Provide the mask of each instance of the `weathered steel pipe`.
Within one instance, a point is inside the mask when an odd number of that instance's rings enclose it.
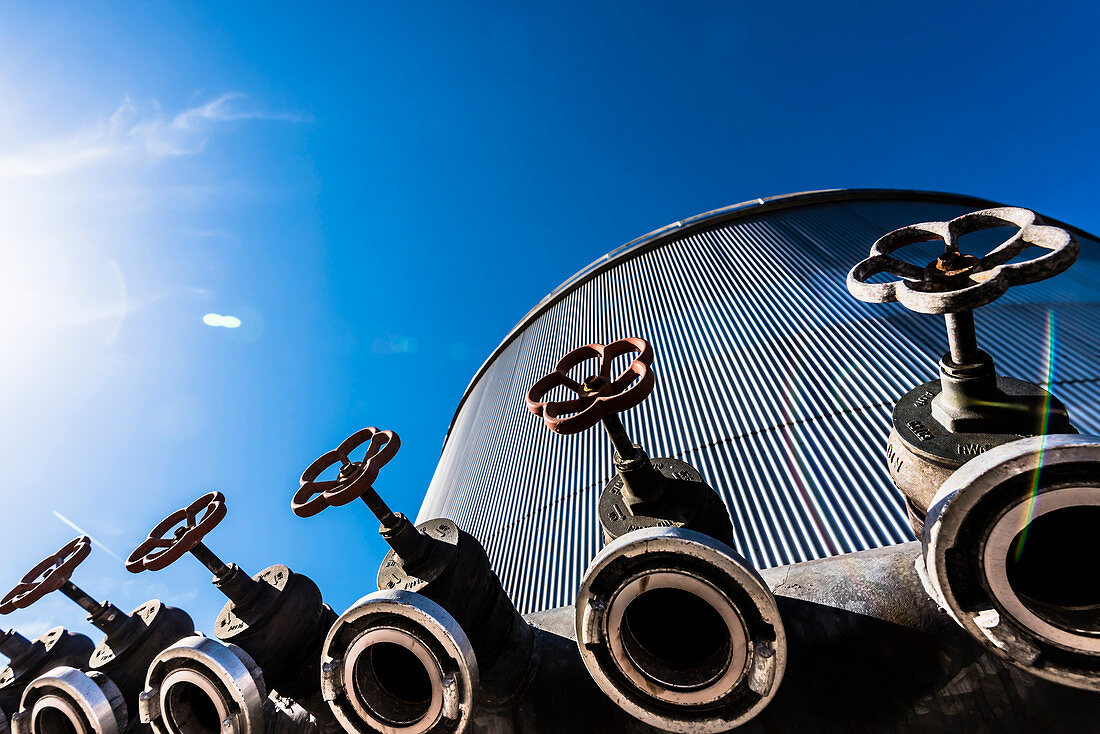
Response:
[[[139,711],[141,720],[159,734],[282,734],[316,732],[317,728],[307,712],[295,704],[271,699],[260,666],[240,647],[197,635],[183,639],[160,653],[151,664],[147,674],[146,687],[140,698]]]
[[[32,642],[28,640],[13,629],[0,633],[0,653],[9,658],[11,662],[0,674],[0,729],[7,727],[9,717],[18,710],[20,700],[25,688],[32,680],[48,670],[61,665],[65,665],[80,668],[87,666],[90,655],[95,646],[86,635],[71,633],[61,627],[55,627]]]
[[[915,542],[760,571],[760,575],[774,595],[785,626],[788,656],[783,682],[769,705],[749,721],[732,730],[740,734],[773,734],[780,732],[907,734],[992,732],[1018,734],[1053,731],[1063,734],[1094,734],[1100,715],[1100,694],[1053,683],[1018,669],[967,634],[928,597],[914,565],[921,555],[920,543]],[[526,616],[536,632],[535,669],[531,679],[509,709],[495,712],[478,711],[467,732],[479,734],[646,734],[663,731],[625,713],[598,689],[586,672],[575,637],[576,608],[564,607]]]
[[[726,545],[706,535],[682,528],[649,528],[628,533],[605,547],[590,564],[579,589],[575,621],[581,658],[598,686],[627,712],[642,721],[664,730],[683,732],[724,732],[751,719],[767,706],[782,680],[787,658],[786,635],[774,598],[752,566]]]
[[[232,563],[225,575],[214,577],[214,585],[231,599],[219,613],[214,632],[220,641],[237,645],[248,653],[259,664],[270,687],[282,695],[292,698],[313,716],[323,731],[340,731],[321,695],[319,670],[321,647],[327,633],[337,615],[324,601],[316,584],[308,577],[280,564],[271,566],[252,577]]]
[[[73,731],[93,734],[119,734],[145,728],[137,719],[138,700],[149,664],[160,651],[183,637],[194,633],[194,625],[186,612],[151,599],[136,609],[132,615],[126,615],[108,603],[103,604],[101,613],[90,615],[89,620],[98,627],[109,626],[113,631],[94,650],[87,665],[88,673],[66,666],[55,668],[32,682],[23,694],[19,712],[12,717],[12,728],[24,734],[67,734],[69,724],[78,723]],[[120,617],[129,622],[116,628],[111,626]]]
[[[126,560],[126,568],[133,573],[161,570],[188,553],[193,554],[213,575],[212,583],[229,599],[216,620],[214,631],[218,641],[238,646],[261,668],[267,684],[281,695],[292,698],[313,716],[323,731],[339,731],[338,725],[321,697],[318,665],[323,640],[336,615],[323,600],[320,590],[312,580],[281,564],[272,565],[252,576],[235,564],[226,563],[202,543],[202,539],[220,523],[227,513],[224,495],[219,492],[210,492],[164,518]]]
[[[995,448],[968,462],[946,481],[932,503],[924,533],[921,569],[930,596],[981,644],[1011,663],[1035,675],[1066,685],[1100,692],[1100,583],[1096,582],[1100,551],[1095,535],[1100,525],[1100,436],[1050,435],[1022,439]]]
[[[105,638],[97,645],[87,661],[91,684],[78,675],[68,673],[58,679],[57,686],[64,700],[71,702],[85,693],[92,695],[107,690],[107,683],[121,694],[130,717],[136,717],[137,699],[143,688],[146,670],[157,653],[183,637],[194,634],[194,625],[187,613],[154,599],[144,603],[129,615],[107,601],[100,602],[74,584],[69,578],[91,552],[91,538],[80,535],[32,568],[0,602],[0,614],[31,605],[48,593],[58,590],[88,612],[87,621],[105,633]],[[90,700],[58,707],[53,705],[59,698],[52,694],[45,694],[43,722],[54,721],[58,726],[83,712],[93,711],[97,706]],[[23,703],[21,709],[25,726],[36,726],[40,718]],[[99,717],[100,725],[89,718],[84,724],[89,727],[106,726],[110,717]],[[64,714],[62,719],[54,715],[58,710]],[[125,719],[121,726],[126,727],[130,719]]]
[[[130,713],[121,691],[110,678],[99,672],[86,673],[68,666],[59,666],[34,680],[25,690],[21,703],[21,710],[12,717],[13,734],[122,734],[130,728]]]
[[[477,706],[491,709],[508,706],[529,674],[533,645],[533,633],[505,592],[481,543],[449,520],[440,518],[416,525],[417,533],[429,550],[413,562],[392,551],[386,555],[378,574],[378,589],[401,589],[415,591],[421,596],[434,602],[452,616],[468,638],[477,657],[481,680]]]
[[[292,500],[292,510],[301,517],[312,517],[327,507],[341,506],[360,498],[381,523],[380,534],[391,548],[377,574],[378,589],[418,592],[399,607],[409,613],[422,602],[432,602],[427,614],[428,638],[450,635],[446,630],[454,626],[468,642],[480,673],[476,705],[487,710],[507,709],[530,674],[534,633],[505,593],[480,542],[448,519],[433,519],[415,526],[403,515],[393,512],[372,486],[380,468],[394,456],[400,443],[396,433],[368,426],[345,440],[337,449],[324,454],[303,472],[299,488]],[[451,731],[469,717],[469,711],[453,721],[433,709],[391,714],[352,707],[342,711],[337,697],[337,682],[331,682],[324,695],[341,721],[351,717],[370,730],[386,721],[397,730]],[[325,646],[327,660],[344,659],[389,645],[413,651],[426,649],[426,642],[406,630],[395,639],[357,638],[330,634]],[[343,466],[336,481],[318,482],[319,474],[340,460]],[[370,440],[370,444],[362,461],[350,462],[351,451]],[[434,716],[443,716],[434,724],[423,723]],[[347,680],[368,680],[348,673]],[[423,688],[435,690],[434,683]],[[433,692],[431,701],[440,701]],[[351,704],[358,699],[351,693]],[[324,675],[336,675],[331,669]]]
[[[418,594],[401,590],[387,590],[368,594],[338,618],[325,641],[322,656],[322,689],[326,700],[347,731],[393,734],[457,734],[466,730],[472,718],[480,679],[478,665],[470,640],[455,619],[438,604]]]
[[[97,647],[91,656],[89,667],[91,671],[101,673],[109,677],[123,695],[130,716],[136,720],[138,705],[138,697],[143,689],[145,676],[150,663],[160,651],[184,637],[195,633],[194,623],[186,612],[155,599],[146,602],[137,608],[129,617],[132,623],[125,633],[107,636]],[[95,618],[89,620],[99,626]]]

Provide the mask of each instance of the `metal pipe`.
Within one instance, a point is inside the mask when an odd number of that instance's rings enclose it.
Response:
[[[1100,692],[1100,587],[1093,581],[1100,557],[1094,537],[1100,518],[1100,436],[1048,435],[1021,439],[994,448],[967,462],[946,480],[933,499],[925,522],[921,563],[922,577],[930,596],[982,645],[1011,663],[1039,677],[1065,685]]]
[[[435,734],[439,732],[458,734],[466,729],[474,712],[475,696],[479,683],[479,668],[469,640],[455,619],[436,603],[416,593],[404,591],[380,591],[365,596],[336,620],[325,641],[322,654],[322,693],[337,718],[348,731],[380,731],[405,734]]]
[[[0,653],[14,662],[20,661],[33,654],[34,647],[33,643],[14,629],[10,629],[0,634]]]
[[[1094,734],[1100,715],[1100,695],[1042,680],[1004,661],[965,632],[929,598],[916,571],[922,547],[914,542],[764,570],[760,574],[774,594],[785,624],[790,653],[782,683],[772,701],[756,717],[732,730],[740,734],[773,734],[777,732],[927,734],[931,732],[995,731],[1016,734],[1051,731],[1063,734]],[[586,673],[575,637],[575,609],[571,606],[526,615],[537,631],[538,667],[520,699],[503,711],[479,710],[470,729],[479,732],[506,732],[517,734],[576,734],[580,733],[653,734],[668,728],[655,728],[625,713],[598,689]]]
[[[337,614],[323,602],[320,590],[313,581],[281,564],[275,564],[250,577],[235,565],[230,565],[231,573],[215,578],[215,585],[232,600],[222,608],[215,623],[215,633],[219,641],[239,646],[260,666],[270,690],[291,698],[312,715],[322,729],[334,729],[337,725],[320,694],[320,652],[324,638]]]
[[[582,660],[597,685],[628,714],[661,730],[684,732],[724,732],[753,718],[768,704],[779,686],[786,664],[786,635],[774,598],[756,571],[728,546],[704,534],[680,528],[649,528],[625,534],[604,548],[590,564],[579,589],[575,620],[578,646]]]
[[[197,635],[183,639],[158,654],[149,667],[145,688],[139,700],[139,718],[159,734],[255,734],[278,731],[316,732],[317,728],[304,710],[295,704],[271,700],[260,668],[250,656],[238,646]]]
[[[13,630],[0,634],[0,652],[12,658],[8,667],[0,672],[0,714],[6,726],[7,716],[18,710],[22,694],[29,683],[44,672],[60,665],[66,665],[78,668],[86,667],[95,646],[86,635],[70,633],[62,627],[55,627],[32,642]]]
[[[11,727],[14,734],[125,734],[129,725],[126,706],[122,694],[112,680],[101,673],[85,673],[69,666],[60,666],[34,680],[24,692],[20,711],[12,716]]]

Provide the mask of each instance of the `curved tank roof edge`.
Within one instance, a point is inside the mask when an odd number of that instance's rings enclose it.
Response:
[[[607,253],[574,274],[536,304],[508,333],[502,341],[478,369],[468,385],[451,419],[441,450],[445,449],[456,420],[472,390],[491,364],[528,324],[572,291],[614,265],[664,243],[674,235],[680,235],[695,229],[765,212],[838,201],[857,201],[903,199],[943,203],[954,203],[984,208],[1004,206],[1008,205],[979,197],[946,192],[900,189],[858,188],[816,190],[754,199],[702,213],[670,224],[636,238]],[[1039,213],[1046,222],[1065,228],[1094,240],[1100,239],[1085,230]]]

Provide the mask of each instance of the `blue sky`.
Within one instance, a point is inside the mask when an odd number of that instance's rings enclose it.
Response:
[[[383,548],[364,509],[352,504],[303,521],[288,511],[297,476],[312,459],[364,424],[398,430],[403,448],[376,484],[396,508],[415,516],[457,401],[476,368],[527,309],[564,279],[608,250],[677,219],[752,198],[809,189],[872,186],[959,191],[1026,206],[1097,232],[1099,11],[1091,4],[827,3],[418,4],[18,3],[0,5],[0,460],[7,486],[0,522],[0,583],[5,587],[74,535],[56,511],[124,558],[161,516],[213,488],[229,497],[229,517],[207,540],[212,550],[254,572],[280,561],[315,578],[337,612],[371,589]],[[73,578],[89,592],[130,610],[152,595],[185,607],[208,632],[222,600],[197,562],[186,557],[166,571],[133,576],[99,548]],[[78,608],[57,594],[2,621],[33,635],[56,623],[91,633]],[[235,329],[204,324],[205,313],[236,316]]]

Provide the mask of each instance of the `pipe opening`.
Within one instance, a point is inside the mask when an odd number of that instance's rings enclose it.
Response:
[[[591,562],[578,590],[575,614],[577,645],[583,664],[598,687],[625,712],[658,731],[729,732],[767,706],[783,676],[786,660],[786,636],[773,595],[758,574],[732,549],[710,536],[683,528],[657,527],[631,531],[609,543]]]
[[[66,713],[52,706],[46,706],[39,709],[33,717],[33,734],[83,734],[82,730],[76,726]]]
[[[730,666],[732,647],[729,628],[717,610],[695,594],[676,588],[656,588],[642,593],[629,604],[624,612],[621,634],[624,650],[641,673],[658,684],[672,688],[692,689],[709,685],[721,677]]]
[[[422,720],[430,711],[433,698],[433,687],[430,675],[424,664],[412,651],[401,645],[390,642],[378,642],[371,645],[355,663],[354,672],[354,684],[359,697],[377,717],[396,726],[407,726]]]
[[[210,698],[209,694],[197,685],[187,681],[179,681],[171,686],[165,699],[165,714],[171,730],[180,734],[217,734],[221,728],[221,719],[216,703]]]
[[[1053,624],[1081,631],[1100,631],[1100,586],[1092,582],[1089,575],[1100,565],[1100,545],[1095,537],[1100,524],[1100,505],[1077,505],[1054,510],[1033,518],[1013,539],[1006,554],[1006,571],[1009,584],[1025,606],[1034,614]]]

